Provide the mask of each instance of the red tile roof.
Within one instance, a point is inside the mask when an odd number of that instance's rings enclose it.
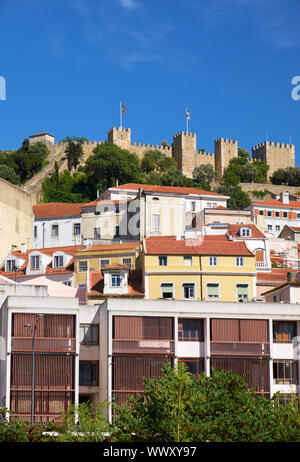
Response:
[[[176,236],[150,237],[145,240],[145,253],[151,255],[217,255],[240,256],[253,256],[253,253],[249,251],[244,241],[230,241],[226,235],[211,235],[207,236],[204,236],[202,240],[196,239],[176,240]]]
[[[128,295],[144,296],[142,270],[130,270],[128,278]],[[89,295],[94,296],[103,296],[104,286],[104,276],[102,271],[90,271],[90,290]],[[118,295],[119,297],[123,295]]]
[[[265,282],[266,284],[267,285],[274,285],[278,286],[287,282],[287,273],[290,272],[297,272],[300,270],[296,269],[288,269],[276,268],[272,268],[271,272],[265,272],[257,273],[257,283],[259,283],[259,285],[264,285]]]
[[[115,264],[107,265],[103,268],[104,272],[106,270],[112,270],[127,269],[128,271],[129,267],[128,266],[124,264],[114,263]]]
[[[82,248],[81,248],[77,251],[84,252],[88,252],[98,250],[110,251],[111,250],[133,249],[137,248],[140,244],[139,240],[136,242],[129,243],[115,244],[110,244],[94,245],[90,247]]]
[[[81,207],[85,205],[85,203],[47,203],[45,204],[41,204],[33,206],[33,211],[35,219],[44,218],[55,218],[71,216],[80,216],[81,212]]]
[[[141,188],[148,192],[152,192],[171,193],[189,195],[187,194],[198,195],[215,196],[220,198],[227,197],[223,195],[208,191],[197,189],[199,188],[187,187],[181,187],[165,186],[155,185],[141,184],[130,183],[110,188],[108,190],[128,190],[137,191]]]
[[[257,206],[263,206],[270,207],[268,206],[287,208],[300,208],[300,201],[294,201],[290,200],[288,204],[284,204],[279,200],[271,198],[270,198],[263,201],[258,201],[253,203],[252,205]]]
[[[295,232],[300,232],[300,227],[288,226]]]
[[[266,237],[258,228],[255,224],[231,224],[229,229],[228,230],[228,234],[229,234],[235,238],[254,239],[266,239]],[[241,228],[251,228],[251,236],[242,236],[239,234]]]
[[[97,199],[97,200],[87,203],[82,204],[83,207],[101,206],[110,205],[116,205],[128,203],[132,201],[132,199],[128,199],[112,200],[105,200]]]
[[[44,135],[48,135],[53,137],[54,136],[46,132],[39,132],[39,133],[32,135],[29,136],[29,138],[32,138],[38,136]]]

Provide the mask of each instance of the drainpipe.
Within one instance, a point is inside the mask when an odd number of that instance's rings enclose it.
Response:
[[[43,231],[43,243],[42,248],[44,248],[45,234],[45,223],[42,223]]]
[[[201,301],[203,301],[203,283],[202,266],[202,262],[201,255],[199,256],[200,262],[200,293]]]

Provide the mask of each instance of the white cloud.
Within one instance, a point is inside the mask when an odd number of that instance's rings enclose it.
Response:
[[[134,8],[138,7],[138,3],[133,0],[119,0],[122,6],[127,9],[136,9]]]

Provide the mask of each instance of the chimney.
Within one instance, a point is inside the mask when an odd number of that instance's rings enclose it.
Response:
[[[284,204],[289,204],[289,193],[288,191],[284,191],[280,193],[280,201]]]
[[[21,253],[24,254],[25,254],[27,250],[27,246],[26,243],[22,243],[21,246]]]

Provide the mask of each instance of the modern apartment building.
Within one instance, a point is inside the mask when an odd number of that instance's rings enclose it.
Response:
[[[97,347],[93,346],[93,358],[91,362],[99,368],[99,379],[98,384],[90,382],[89,390],[80,387],[81,399],[115,400],[120,404],[124,403],[130,396],[143,392],[143,377],[159,376],[164,362],[168,361],[173,365],[179,360],[185,362],[189,370],[197,376],[203,371],[208,376],[214,368],[228,370],[241,374],[247,373],[247,380],[250,386],[255,388],[258,394],[268,397],[279,391],[284,402],[294,393],[299,393],[299,353],[297,348],[300,323],[300,314],[298,305],[269,303],[233,303],[155,300],[132,300],[108,299],[102,305],[91,307],[88,311],[81,307],[81,326],[87,322],[98,324],[99,330],[99,345],[97,358]]]

